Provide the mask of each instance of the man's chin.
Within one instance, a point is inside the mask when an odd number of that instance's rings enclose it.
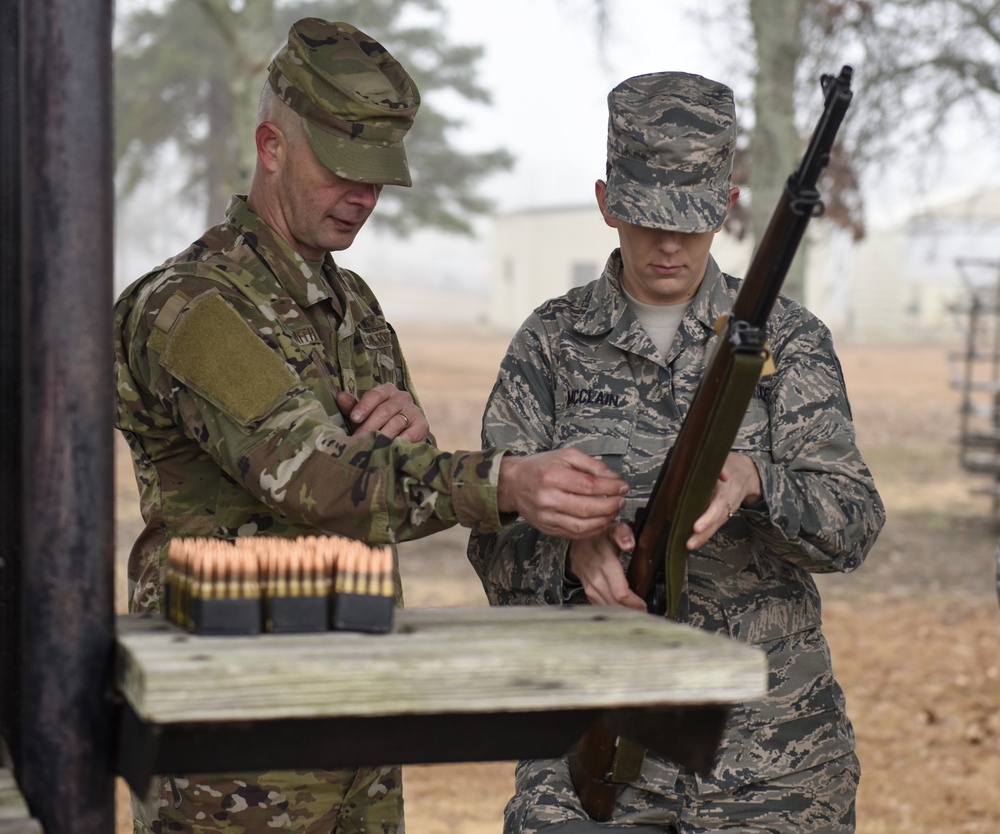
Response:
[[[350,224],[340,221],[335,221],[331,227],[329,224],[325,230],[326,236],[326,242],[328,251],[338,251],[349,248],[353,243],[364,224],[363,221],[358,223]]]
[[[342,251],[347,249],[352,245],[360,227],[349,233],[339,233],[331,236],[325,241],[326,245],[326,251]]]

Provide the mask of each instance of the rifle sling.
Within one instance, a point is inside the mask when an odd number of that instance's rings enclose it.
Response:
[[[619,735],[616,740],[615,752],[609,777],[609,781],[618,784],[627,784],[635,781],[639,778],[645,755],[647,749]]]
[[[771,360],[770,351],[736,352],[732,354],[726,382],[722,387],[724,393],[710,417],[685,492],[670,531],[667,547],[666,564],[668,616],[676,620],[680,612],[680,605],[685,583],[688,554],[685,543],[698,516],[703,512],[714,487],[725,456],[731,448],[758,381]],[[632,783],[639,777],[646,749],[618,735],[609,781],[620,784]],[[722,458],[712,462],[711,457]]]
[[[665,561],[667,616],[674,620],[679,619],[681,600],[686,582],[688,552],[685,544],[691,533],[694,523],[706,508],[726,458],[730,451],[770,353],[763,351],[733,351],[724,381],[720,387],[722,395],[709,416],[681,499],[670,527],[665,552]]]

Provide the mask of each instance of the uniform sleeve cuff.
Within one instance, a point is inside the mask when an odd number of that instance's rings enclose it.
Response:
[[[499,480],[500,462],[505,450],[489,450],[480,452],[456,452],[451,485],[451,499],[458,523],[479,533],[498,533],[503,525],[498,511],[497,500],[497,485]]]

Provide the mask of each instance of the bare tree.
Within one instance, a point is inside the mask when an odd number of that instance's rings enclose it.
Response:
[[[857,88],[864,114],[851,119],[848,128],[858,165],[878,165],[896,156],[902,146],[914,149],[912,157],[917,169],[946,152],[949,129],[957,122],[980,125],[993,135],[1000,126],[1000,0],[810,0],[813,12],[806,18],[803,36],[810,61],[841,53],[856,65]]]

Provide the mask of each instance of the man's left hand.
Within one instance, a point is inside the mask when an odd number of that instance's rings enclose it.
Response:
[[[345,390],[337,394],[337,404],[344,417],[352,427],[354,434],[377,431],[391,438],[399,437],[414,442],[423,442],[429,434],[429,423],[408,392],[399,390],[393,383],[384,383],[363,393],[360,400]]]
[[[748,507],[760,502],[762,498],[762,485],[756,465],[750,457],[744,454],[730,452],[727,458],[706,510],[696,521],[693,526],[693,533],[686,543],[688,550],[694,551],[703,545],[742,507]]]

